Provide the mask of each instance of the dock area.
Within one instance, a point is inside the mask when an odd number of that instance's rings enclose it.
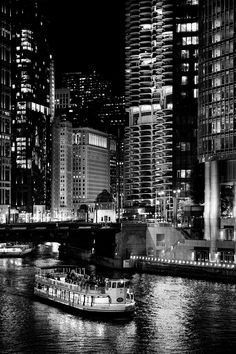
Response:
[[[185,277],[190,278],[194,278],[206,280],[210,280],[224,282],[236,283],[236,264],[232,262],[189,261],[187,260],[168,259],[155,257],[145,256],[138,256],[132,255],[129,260],[129,268],[134,270],[156,274]]]

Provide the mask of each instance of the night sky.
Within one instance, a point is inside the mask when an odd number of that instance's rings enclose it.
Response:
[[[122,93],[124,84],[124,9],[125,0],[63,0],[39,0],[42,4],[49,20],[49,32],[50,40],[54,55],[56,68],[56,77],[60,78],[60,72],[79,71],[87,72],[91,68],[95,68],[106,79],[112,81],[116,93]]]

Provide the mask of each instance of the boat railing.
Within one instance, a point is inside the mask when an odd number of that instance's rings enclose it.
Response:
[[[54,277],[56,274],[59,275],[66,273],[70,273],[72,271],[73,271],[77,274],[82,276],[85,275],[85,268],[80,268],[75,266],[61,265],[56,265],[58,266],[40,267],[36,267],[36,274],[43,274],[41,275],[52,274]]]
[[[44,276],[40,275],[37,275],[37,279],[41,281],[43,284],[48,285],[54,285],[64,289],[65,290],[72,290],[78,292],[82,292],[94,294],[104,294],[106,293],[105,288],[104,286],[92,285],[88,283],[80,282],[76,284],[69,283],[58,279],[48,278]]]

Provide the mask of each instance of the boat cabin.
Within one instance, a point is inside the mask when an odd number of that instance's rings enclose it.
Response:
[[[106,280],[105,285],[106,294],[110,294],[109,295],[111,299],[111,303],[123,303],[127,301],[125,300],[133,300],[133,294],[130,290],[130,281],[126,279],[120,279],[116,280],[110,279],[112,280]]]

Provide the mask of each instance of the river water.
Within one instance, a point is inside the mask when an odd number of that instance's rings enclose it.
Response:
[[[182,354],[199,353],[234,353],[236,348],[236,285],[187,279],[176,277],[142,274],[123,274],[131,279],[137,300],[136,311],[134,318],[128,321],[119,321],[87,318],[71,314],[57,308],[41,303],[33,297],[33,283],[36,266],[51,265],[62,263],[54,256],[39,253],[35,256],[30,256],[24,259],[0,259],[0,353],[101,353],[105,354],[122,353],[178,353]],[[90,266],[88,270],[99,274],[100,270]],[[104,276],[110,276],[112,271],[106,269]]]

